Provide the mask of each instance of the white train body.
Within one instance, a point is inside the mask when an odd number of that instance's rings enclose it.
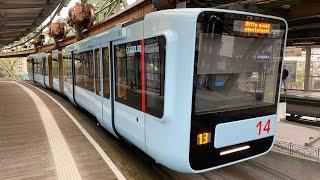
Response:
[[[68,97],[72,103],[85,109],[96,117],[102,126],[117,137],[126,139],[150,156],[159,163],[176,171],[194,173],[207,171],[250,159],[266,153],[271,149],[275,130],[280,79],[287,27],[286,22],[280,18],[251,13],[216,9],[173,9],[146,14],[143,19],[114,27],[100,34],[72,44],[62,51],[56,51],[51,54],[39,54],[28,57],[30,78],[46,87],[54,89]],[[43,71],[33,66],[33,59],[41,59]],[[48,70],[55,65],[50,65],[56,56],[59,65],[57,70]],[[53,71],[59,75],[50,80]]]

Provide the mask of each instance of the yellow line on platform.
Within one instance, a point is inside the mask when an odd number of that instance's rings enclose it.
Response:
[[[69,117],[83,134],[87,139],[94,147],[103,159],[113,172],[117,178],[117,179],[122,180],[126,180],[125,176],[124,176],[120,170],[113,162],[110,158],[100,146],[91,136],[82,126],[72,114],[62,105],[55,99],[52,97],[50,95],[39,88],[27,83],[23,82],[21,82],[32,87],[36,88],[36,89],[44,94],[60,107]]]

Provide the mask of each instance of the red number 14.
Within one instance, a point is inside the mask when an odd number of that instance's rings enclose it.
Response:
[[[261,135],[261,131],[264,131],[268,134],[270,131],[270,119],[269,119],[264,126],[262,130],[262,121],[260,120],[256,126],[258,129],[258,135]]]

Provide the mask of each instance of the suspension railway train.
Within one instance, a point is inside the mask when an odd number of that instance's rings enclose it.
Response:
[[[150,156],[157,162],[176,171],[193,173],[202,172],[222,167],[263,155],[271,149],[274,138],[279,96],[279,87],[287,29],[287,22],[281,18],[245,12],[215,9],[174,9],[155,12],[146,15],[141,19],[116,26],[98,35],[83,40],[68,46],[62,50],[55,50],[49,53],[32,54],[28,58],[28,70],[31,79],[47,88],[53,89],[68,97],[72,103],[85,109],[96,117],[102,126],[118,138],[126,139]]]

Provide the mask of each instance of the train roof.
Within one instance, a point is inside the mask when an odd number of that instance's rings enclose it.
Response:
[[[126,37],[126,31],[123,27],[122,29],[122,25],[118,25],[101,33],[96,35],[82,40],[70,45],[66,47],[66,51],[78,51],[84,49],[91,49],[98,44],[107,42],[109,39],[109,41],[121,39]]]
[[[219,9],[213,8],[181,8],[179,9],[171,9],[158,11],[147,14],[140,20],[147,19],[152,20],[153,17],[157,17],[161,16],[164,19],[168,21],[173,18],[177,17],[181,18],[186,18],[193,19],[195,22],[200,13],[208,11],[230,13],[240,14],[254,16],[263,17],[272,19],[276,19],[284,22],[287,28],[288,26],[286,20],[280,17],[273,16],[256,13],[247,12],[234,10]],[[69,51],[80,51],[94,48],[95,45],[109,41],[118,40],[126,37],[126,30],[125,26],[133,24],[129,22],[135,22],[138,20],[132,20],[134,21],[125,22],[94,36],[92,36],[70,45],[65,48]]]
[[[233,10],[224,9],[210,8],[179,8],[177,9],[170,9],[158,11],[153,12],[146,15],[146,17],[150,17],[153,15],[165,14],[170,16],[174,16],[179,15],[179,16],[198,17],[199,14],[206,11],[220,12],[229,13],[239,14],[255,16],[263,17],[267,18],[280,20],[285,22],[287,24],[286,20],[280,17],[268,15],[257,13],[243,11]]]

